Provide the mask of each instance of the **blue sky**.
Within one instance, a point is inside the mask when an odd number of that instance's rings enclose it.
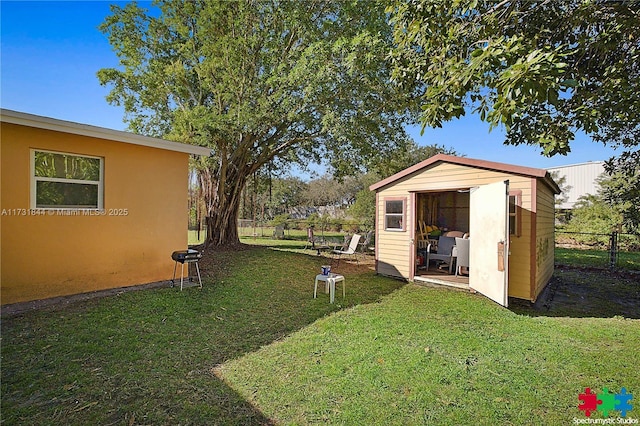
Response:
[[[1,12],[0,43],[0,103],[2,108],[125,131],[122,109],[108,104],[105,99],[109,89],[99,85],[96,73],[101,68],[117,66],[118,60],[105,37],[97,28],[110,13],[109,5],[115,2],[92,1],[79,2],[71,1],[56,2],[4,1],[0,3]],[[444,124],[442,129],[427,129],[421,137],[419,127],[409,129],[410,133],[420,145],[437,144],[453,147],[457,152],[468,157],[541,168],[592,161],[605,160],[616,154],[614,150],[592,141],[584,135],[579,135],[571,144],[572,152],[566,156],[543,157],[534,146],[503,146],[504,133],[498,128],[489,133],[487,124],[480,121],[476,115]]]

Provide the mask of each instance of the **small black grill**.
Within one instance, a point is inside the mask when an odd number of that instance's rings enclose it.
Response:
[[[172,259],[177,262],[181,263],[190,262],[197,262],[202,256],[197,250],[189,249],[188,250],[174,251],[172,254]]]
[[[175,262],[174,267],[174,272],[173,277],[171,281],[171,285],[173,288],[174,283],[177,265],[179,263],[181,263],[181,280],[180,285],[182,291],[183,288],[184,263],[187,263],[187,271],[188,277],[187,277],[190,281],[188,263],[195,263],[197,273],[200,286],[202,289],[202,285],[198,262],[202,255],[199,251],[191,249],[187,250],[174,251],[171,256]]]

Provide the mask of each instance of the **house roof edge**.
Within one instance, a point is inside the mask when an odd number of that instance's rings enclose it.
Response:
[[[208,156],[212,153],[210,148],[193,145],[145,136],[129,132],[116,130],[47,117],[16,111],[5,109],[0,109],[0,121],[12,124],[16,124],[31,127],[109,140],[185,153],[204,156]]]

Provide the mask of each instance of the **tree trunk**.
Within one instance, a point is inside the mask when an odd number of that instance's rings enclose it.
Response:
[[[238,234],[237,223],[239,212],[242,185],[237,183],[234,185],[228,185],[229,188],[235,188],[240,187],[240,189],[219,193],[219,197],[217,197],[217,202],[212,205],[207,218],[207,246],[234,246],[240,244]]]
[[[236,246],[240,244],[237,225],[239,214],[240,203],[244,186],[246,181],[246,177],[237,171],[243,167],[232,167],[231,170],[227,169],[222,173],[218,172],[217,186],[213,184],[211,188],[215,188],[214,193],[207,194],[210,200],[207,221],[207,241],[206,246]]]
[[[237,229],[238,205],[235,209],[227,209],[223,211],[219,209],[214,209],[207,218],[207,246],[232,246],[240,244]]]

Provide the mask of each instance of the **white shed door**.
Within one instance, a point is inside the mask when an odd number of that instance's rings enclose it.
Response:
[[[500,304],[506,307],[508,303],[508,243],[509,239],[508,222],[508,202],[509,180],[486,185],[470,189],[470,253],[469,284],[471,288]]]

